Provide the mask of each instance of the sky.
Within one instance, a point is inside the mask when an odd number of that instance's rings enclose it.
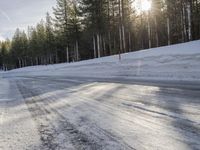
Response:
[[[52,7],[56,6],[56,0],[0,0],[0,41],[3,40],[5,40],[7,38],[11,39],[17,27],[23,30],[27,30],[27,27],[36,25],[41,19],[45,18],[46,12],[52,12]]]

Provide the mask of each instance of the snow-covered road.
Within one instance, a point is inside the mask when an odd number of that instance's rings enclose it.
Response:
[[[124,149],[167,149],[172,150],[183,149],[200,149],[200,91],[199,86],[170,85],[170,83],[153,83],[131,82],[117,79],[107,80],[91,78],[65,77],[32,77],[23,77],[4,79],[0,79],[1,84],[0,103],[0,149],[40,149],[44,150],[55,149],[90,149],[94,150],[99,149],[111,150]],[[12,103],[9,102],[12,98]]]
[[[30,113],[26,104],[17,87],[15,82],[0,78],[0,150],[11,150],[32,149],[39,149],[40,147],[40,137],[38,133],[37,127]]]

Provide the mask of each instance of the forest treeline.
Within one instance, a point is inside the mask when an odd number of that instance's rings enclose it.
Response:
[[[71,62],[94,58],[133,51],[148,48],[156,47],[200,39],[200,0],[152,0],[152,8],[147,11],[138,11],[136,5],[136,0],[57,0],[57,5],[53,7],[53,15],[51,16],[47,12],[45,20],[41,20],[35,27],[28,27],[27,31],[23,31],[17,28],[12,40],[0,41],[0,65],[1,69],[6,70],[28,66],[37,65],[44,65],[65,62]]]

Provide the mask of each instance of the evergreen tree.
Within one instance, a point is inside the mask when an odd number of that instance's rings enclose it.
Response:
[[[47,57],[48,63],[51,64],[56,61],[54,60],[55,58],[56,53],[55,50],[55,38],[53,30],[54,30],[53,27],[52,19],[50,15],[49,14],[48,12],[46,15],[46,41]]]
[[[69,41],[70,44],[73,49],[74,47],[74,60],[78,61],[79,59],[79,44],[80,38],[81,24],[80,15],[80,11],[78,7],[78,3],[77,1],[73,1],[70,6],[69,19],[68,27],[70,40]]]
[[[25,67],[27,64],[26,65],[27,61],[27,57],[28,45],[28,41],[26,33],[23,31],[19,31],[21,30],[17,29],[14,36],[12,40],[12,53],[18,61],[18,65],[17,66],[21,68],[21,67]]]
[[[12,68],[11,64],[12,60],[11,60],[9,55],[10,51],[10,47],[11,45],[10,40],[7,39],[6,41],[0,43],[0,61],[1,69],[5,71],[9,69],[9,67]]]
[[[69,48],[69,19],[70,9],[69,4],[70,6],[71,1],[67,0],[57,0],[57,4],[56,7],[53,8],[53,12],[55,16],[54,22],[55,24],[55,30],[56,37],[58,40],[57,45],[57,49],[61,51],[61,55],[62,57],[64,53],[65,55],[65,50]],[[68,60],[67,55],[66,55],[65,59]],[[56,58],[57,57],[58,57],[58,50]],[[61,60],[64,60],[64,58],[61,58]]]

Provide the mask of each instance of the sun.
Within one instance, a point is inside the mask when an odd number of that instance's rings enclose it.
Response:
[[[147,11],[151,9],[151,1],[149,0],[143,0],[141,4],[141,10],[143,11]]]
[[[151,10],[152,2],[151,0],[135,0],[134,4],[133,2],[133,6],[136,10],[138,14],[139,12],[139,14],[143,12],[145,12]]]

